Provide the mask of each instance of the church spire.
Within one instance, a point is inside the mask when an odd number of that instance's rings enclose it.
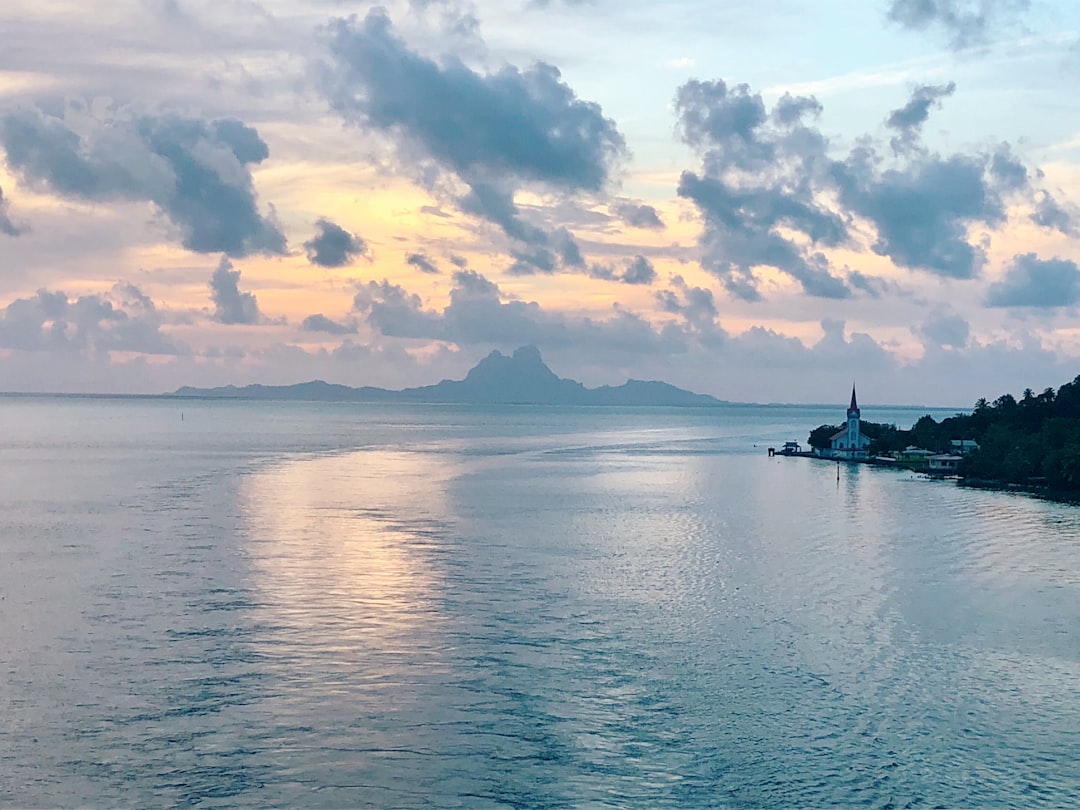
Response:
[[[858,415],[859,411],[857,402],[855,386],[853,382],[851,398],[850,404],[848,410],[848,414],[850,417],[853,413]]]

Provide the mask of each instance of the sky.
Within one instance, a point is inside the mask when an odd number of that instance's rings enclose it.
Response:
[[[1058,385],[1080,375],[1080,8],[1073,0],[764,0],[760,2],[601,0],[415,0],[377,4],[323,0],[6,0],[0,7],[0,338],[0,391],[158,393],[184,386],[311,381],[398,388],[460,377],[489,351],[536,345],[553,371],[591,386],[654,378],[736,402],[845,402],[855,381],[861,402],[969,407],[978,399]]]

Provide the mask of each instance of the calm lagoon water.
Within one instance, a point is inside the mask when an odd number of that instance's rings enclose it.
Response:
[[[1080,508],[921,480],[893,471],[832,465],[801,459],[768,459],[764,449],[841,418],[844,407],[615,410],[0,398],[0,806],[281,806],[397,808],[1070,806],[1080,804]],[[867,419],[910,425],[922,412],[865,409]]]

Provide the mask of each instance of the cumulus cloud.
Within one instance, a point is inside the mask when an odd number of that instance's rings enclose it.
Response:
[[[688,285],[681,276],[676,276],[671,279],[671,288],[657,291],[656,300],[662,311],[680,316],[690,328],[696,331],[719,332],[716,322],[718,311],[712,291],[706,288]]]
[[[439,269],[427,256],[422,253],[409,253],[406,257],[406,263],[424,273],[435,275],[440,273]]]
[[[211,299],[214,304],[213,320],[223,324],[256,324],[264,320],[254,294],[240,291],[238,286],[241,272],[234,269],[228,258],[223,256],[210,281]]]
[[[529,344],[544,348],[577,348],[585,344],[597,350],[629,354],[681,351],[686,347],[679,336],[658,332],[643,318],[616,307],[608,319],[578,318],[546,310],[534,302],[526,302],[506,297],[496,284],[474,271],[459,271],[454,274],[449,304],[442,311],[425,308],[420,297],[388,281],[370,282],[359,289],[353,306],[377,332],[387,337],[447,341],[462,346],[508,346]]]
[[[354,334],[358,331],[355,324],[342,323],[334,321],[320,313],[308,316],[301,322],[301,328],[303,331],[324,333],[334,335],[345,335]]]
[[[604,264],[593,264],[585,268],[590,277],[603,280],[619,282],[632,285],[650,285],[655,282],[657,275],[654,265],[645,257],[640,254],[622,263],[622,267]]]
[[[334,19],[325,31],[329,58],[324,67],[321,88],[333,109],[351,124],[392,137],[403,165],[411,166],[429,188],[443,193],[455,183],[464,184],[464,192],[448,194],[462,211],[498,226],[510,239],[520,243],[516,265],[518,272],[545,271],[558,259],[551,248],[552,235],[526,220],[514,197],[522,188],[539,188],[567,194],[603,191],[614,166],[626,153],[623,137],[598,104],[580,99],[564,81],[558,69],[542,62],[523,70],[509,64],[489,74],[475,71],[453,56],[437,62],[410,48],[396,33],[386,11],[375,8],[363,18]]]
[[[655,230],[662,230],[666,227],[654,206],[628,200],[616,202],[612,207],[612,212],[630,227]]]
[[[1041,227],[1057,231],[1067,236],[1075,236],[1080,235],[1080,228],[1076,225],[1080,218],[1074,206],[1058,202],[1049,192],[1041,191],[1036,194],[1034,210],[1030,217],[1031,221]]]
[[[968,228],[975,223],[996,227],[1006,221],[1006,196],[1013,191],[1010,178],[995,172],[995,160],[1000,170],[1002,162],[1021,168],[1004,153],[941,156],[934,154],[922,154],[905,165],[879,170],[877,155],[864,149],[855,151],[845,161],[834,164],[833,175],[841,200],[850,211],[868,220],[876,229],[877,238],[872,247],[875,253],[888,257],[900,267],[923,270],[940,276],[964,279],[977,276],[985,261],[985,253],[981,246],[972,244],[968,237]]]
[[[509,65],[492,74],[479,74],[452,57],[441,65],[408,48],[395,33],[386,11],[375,9],[362,20],[355,18],[333,20],[328,31],[331,58],[323,87],[334,108],[350,122],[402,136],[428,156],[466,180],[485,175],[507,175],[573,189],[599,190],[607,180],[610,162],[624,151],[624,143],[613,122],[604,117],[598,104],[579,100],[555,67],[542,63],[523,71]]]
[[[932,108],[940,107],[942,99],[951,95],[957,90],[954,81],[944,85],[923,85],[916,88],[908,102],[902,107],[892,112],[886,121],[886,126],[897,131],[897,135],[891,140],[893,151],[899,153],[912,148],[917,141],[923,125],[928,119]]]
[[[953,48],[960,49],[984,43],[995,26],[1015,18],[1030,7],[1030,0],[891,0],[887,13],[889,20],[911,30],[939,29],[947,35]]]
[[[313,265],[328,268],[337,268],[349,265],[359,256],[366,254],[367,250],[366,242],[361,238],[352,234],[328,219],[322,218],[316,221],[317,233],[312,239],[303,244],[309,261]]]
[[[920,142],[920,131],[932,108],[956,89],[952,84],[916,87],[908,103],[890,115],[887,124],[895,133],[891,158],[873,138],[863,137],[845,157],[831,157],[825,136],[805,120],[822,110],[816,99],[785,96],[769,111],[760,96],[745,85],[692,81],[682,87],[676,100],[683,138],[702,154],[702,171],[682,173],[678,193],[695,204],[704,222],[702,267],[717,276],[732,295],[751,301],[761,298],[755,267],[773,267],[797,281],[808,295],[830,298],[848,297],[854,289],[877,296],[881,288],[863,275],[850,273],[842,280],[828,264],[825,249],[854,244],[852,223],[865,223],[873,229],[872,250],[904,268],[962,280],[977,276],[986,260],[984,245],[968,237],[973,225],[993,230],[1006,222],[1009,203],[1035,198],[1031,172],[1013,155],[1008,144],[967,154],[937,154]],[[1040,210],[1045,220],[1060,225],[1064,220],[1042,196]]]
[[[9,167],[27,183],[68,198],[91,201],[121,200],[152,203],[179,232],[182,245],[191,251],[242,256],[252,253],[282,254],[286,248],[285,238],[273,219],[260,213],[250,168],[264,161],[270,152],[255,130],[234,119],[207,120],[170,114],[118,113],[102,121],[83,115],[70,122],[64,113],[52,114],[35,107],[22,107],[0,116],[0,145],[5,151]]]
[[[642,255],[636,255],[629,263],[622,275],[620,280],[625,283],[639,285],[648,285],[653,283],[657,276],[655,269],[652,263]]]
[[[703,155],[702,172],[683,172],[677,194],[695,203],[705,222],[703,267],[717,276],[731,293],[747,301],[761,298],[753,271],[760,264],[778,269],[798,282],[808,294],[828,298],[844,298],[851,294],[846,284],[834,274],[817,246],[834,247],[847,241],[847,224],[815,198],[816,184],[820,184],[826,168],[825,137],[803,121],[821,110],[815,99],[785,95],[769,113],[761,97],[746,85],[729,86],[722,80],[706,82],[693,80],[679,88],[676,104],[683,139]]]
[[[4,196],[3,189],[0,187],[0,234],[14,237],[22,234],[23,229],[15,224],[10,216],[9,209],[9,202]]]
[[[1072,306],[1080,302],[1080,268],[1075,261],[1060,259],[1041,260],[1035,254],[1029,253],[1016,256],[1002,281],[992,285],[988,291],[987,304],[994,307],[1017,307],[1056,308]]]
[[[1014,157],[1005,143],[992,150],[962,154],[940,155],[925,148],[919,141],[920,132],[932,109],[956,90],[952,82],[945,85],[916,87],[907,105],[892,112],[886,124],[899,133],[890,142],[899,160],[886,164],[874,144],[866,140],[843,160],[834,162],[829,174],[842,204],[852,213],[872,223],[877,233],[872,249],[901,267],[926,271],[939,276],[964,279],[977,276],[986,260],[983,246],[971,242],[967,233],[973,224],[994,228],[1006,222],[1008,199],[1033,193],[1027,168]]]
[[[959,349],[967,345],[970,337],[970,325],[964,318],[956,314],[938,309],[934,311],[919,325],[913,329],[914,333],[929,345]]]
[[[162,319],[153,301],[130,283],[120,282],[108,294],[88,295],[71,298],[62,291],[39,290],[33,297],[17,299],[0,311],[0,348],[25,351],[54,351],[96,354],[111,352],[133,352],[156,355],[174,355],[184,353],[186,349],[161,331]]]

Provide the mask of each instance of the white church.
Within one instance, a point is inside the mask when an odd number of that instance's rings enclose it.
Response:
[[[850,404],[847,410],[847,418],[846,427],[830,437],[830,447],[826,452],[829,458],[846,459],[868,458],[868,448],[871,442],[870,438],[861,433],[860,426],[860,412],[857,402],[855,388],[853,384]]]

